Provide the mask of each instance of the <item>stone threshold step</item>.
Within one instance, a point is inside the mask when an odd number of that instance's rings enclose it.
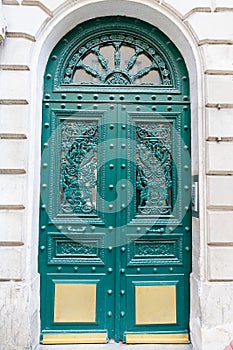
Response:
[[[190,344],[184,344],[186,345],[181,344],[177,345],[169,344],[162,344],[164,345],[156,344],[133,344],[135,345],[116,343],[110,343],[106,344],[87,344],[65,345],[41,345],[36,349],[39,350],[192,350],[192,345]]]

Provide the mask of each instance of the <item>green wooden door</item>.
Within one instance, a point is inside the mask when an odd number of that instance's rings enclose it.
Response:
[[[190,124],[188,75],[181,55],[171,42],[158,30],[145,23],[131,19],[113,17],[88,22],[69,33],[56,47],[50,56],[45,75],[45,89],[43,105],[41,185],[40,243],[39,248],[39,270],[41,277],[41,340],[44,344],[75,343],[102,343],[111,338],[129,343],[188,343],[189,301],[189,277],[191,266],[190,158]]]

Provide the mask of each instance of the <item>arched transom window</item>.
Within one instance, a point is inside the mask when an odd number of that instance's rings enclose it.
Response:
[[[64,84],[94,84],[117,85],[171,85],[171,76],[170,69],[156,49],[145,41],[138,39],[137,36],[117,33],[115,34],[104,34],[88,41],[72,54],[66,66],[63,81]]]

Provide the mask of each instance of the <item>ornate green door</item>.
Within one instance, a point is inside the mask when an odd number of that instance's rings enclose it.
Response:
[[[74,343],[105,343],[111,338],[129,343],[186,343],[190,340],[188,335],[189,309],[189,277],[191,266],[190,159],[190,132],[189,87],[188,77],[184,62],[178,50],[159,30],[137,20],[118,17],[113,17],[87,22],[70,32],[56,47],[50,56],[45,75],[45,90],[43,104],[40,233],[39,256],[39,270],[41,277],[41,342],[45,344]]]

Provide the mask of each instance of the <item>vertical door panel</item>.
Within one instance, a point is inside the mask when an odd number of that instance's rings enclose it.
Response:
[[[107,337],[114,337],[114,330],[115,294],[114,290],[115,276],[115,215],[110,206],[111,201],[115,201],[116,193],[109,188],[110,184],[115,182],[117,168],[115,154],[117,145],[112,146],[111,140],[116,140],[116,129],[113,124],[117,117],[117,110],[110,110],[110,106],[102,106],[100,111],[94,113],[88,104],[80,114],[72,109],[65,113],[54,103],[50,112],[44,114],[44,118],[49,120],[50,128],[46,128],[43,138],[42,171],[40,257],[41,287],[41,318],[43,331],[42,336],[45,342],[86,342],[88,337],[83,338],[83,334],[90,333],[90,342],[106,342]],[[72,331],[70,338],[49,337],[50,331],[61,334]]]
[[[134,199],[129,202],[126,215],[128,223],[121,226],[120,237],[123,247],[119,248],[119,257],[121,261],[121,272],[119,276],[121,287],[125,294],[119,298],[121,304],[120,313],[123,319],[119,319],[120,335],[124,334],[126,342],[134,342],[133,339],[140,339],[136,336],[142,334],[145,342],[188,342],[189,279],[190,267],[190,246],[191,242],[190,229],[191,225],[190,206],[190,160],[189,149],[190,145],[189,120],[185,120],[185,114],[182,105],[176,105],[170,113],[160,106],[161,111],[152,113],[147,111],[152,107],[148,105],[140,107],[140,112],[136,111],[137,107],[133,105],[127,107],[123,113],[128,130],[127,137],[129,141],[125,150],[128,160],[128,175],[133,185],[133,195],[129,190],[127,195]],[[151,338],[151,333],[157,334],[158,338]],[[171,339],[165,334],[176,334]]]

